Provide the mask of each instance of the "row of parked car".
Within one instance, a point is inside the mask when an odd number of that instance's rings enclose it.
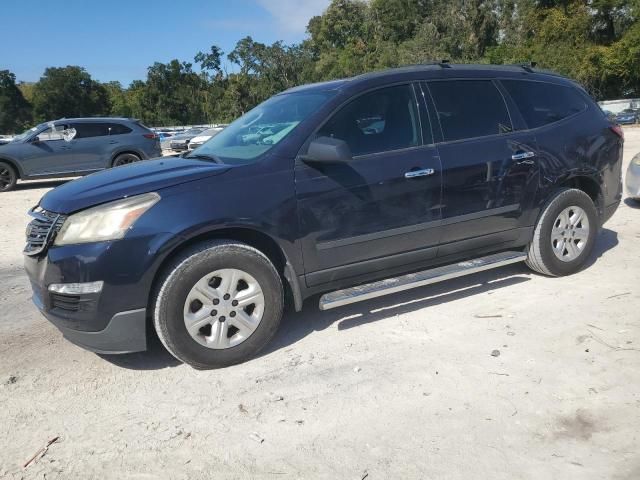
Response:
[[[623,125],[627,125],[640,124],[640,109],[627,108],[618,113],[614,113],[607,110],[603,110],[609,119],[611,121],[618,124]]]
[[[14,188],[18,180],[30,180],[82,176],[104,169],[162,156],[164,150],[184,151],[196,149],[222,130],[223,126],[212,128],[195,128],[172,135],[168,132],[157,132],[150,129],[136,119],[99,117],[101,118],[81,118],[61,119],[40,124],[12,138],[3,139],[0,143],[0,193]],[[165,149],[161,142],[169,142]]]
[[[155,133],[159,135],[162,151],[168,151],[172,150],[177,151],[192,150],[198,147],[221,131],[227,124],[219,124],[211,126],[195,126],[188,128],[178,130],[158,128],[153,129]]]
[[[181,152],[181,151],[192,150],[200,146],[223,130],[226,125],[218,125],[210,128],[204,127],[193,127],[185,131],[174,134],[161,139],[161,146],[163,150],[171,150]]]

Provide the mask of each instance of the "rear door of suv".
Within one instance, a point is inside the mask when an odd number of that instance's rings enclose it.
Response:
[[[435,258],[440,232],[441,169],[428,118],[417,99],[414,84],[408,83],[378,88],[353,97],[330,116],[314,137],[330,137],[344,140],[350,147],[353,157],[351,162],[338,164],[309,164],[298,160],[294,169],[307,284],[311,286],[377,272],[389,272],[392,268]]]
[[[438,150],[443,168],[442,234],[439,257],[479,249],[498,249],[500,244],[516,240],[524,231],[519,228],[528,225],[528,216],[533,209],[538,182],[538,149],[534,135],[524,129],[524,124],[517,110],[511,105],[511,101],[498,82],[491,79],[430,80],[422,84],[429,110],[434,114]]]
[[[121,133],[119,128],[126,128],[130,133],[131,129],[118,124],[97,122],[78,122],[71,125],[76,129],[77,134],[73,141],[74,161],[76,172],[81,173],[85,173],[109,167],[113,151],[117,148],[119,143],[118,134],[113,134],[114,130]]]

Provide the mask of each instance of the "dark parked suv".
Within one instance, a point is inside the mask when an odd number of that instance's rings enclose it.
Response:
[[[18,179],[29,180],[86,175],[103,169],[161,156],[159,137],[137,120],[124,118],[78,118],[74,119],[62,119],[41,124],[17,136],[9,143],[0,147],[0,192],[13,189]]]
[[[524,67],[465,66],[437,64],[391,70],[288,90],[259,105],[201,147],[182,157],[142,162],[70,182],[47,193],[30,213],[34,218],[28,227],[25,264],[33,286],[35,304],[71,341],[93,351],[108,353],[142,351],[152,328],[173,356],[198,368],[222,366],[246,360],[257,353],[276,332],[286,301],[300,311],[304,299],[321,292],[320,308],[326,309],[523,260],[535,271],[556,277],[579,271],[589,256],[601,225],[614,213],[621,199],[622,134],[580,86],[560,76]]]

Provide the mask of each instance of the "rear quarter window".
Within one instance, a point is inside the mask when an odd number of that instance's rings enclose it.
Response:
[[[542,82],[522,80],[500,80],[503,85],[516,104],[529,128],[536,128],[554,123],[586,110],[587,104],[583,96],[577,89],[573,87]]]
[[[132,132],[132,129],[124,125],[115,123],[113,123],[108,125],[108,129],[109,135],[114,135],[127,134]]]

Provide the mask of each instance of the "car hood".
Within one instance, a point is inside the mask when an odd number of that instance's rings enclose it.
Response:
[[[131,196],[159,190],[168,187],[224,173],[233,167],[198,160],[168,157],[161,159],[144,161],[103,171],[66,183],[48,192],[41,200],[40,206],[46,210],[63,214],[67,214],[103,203]]]

